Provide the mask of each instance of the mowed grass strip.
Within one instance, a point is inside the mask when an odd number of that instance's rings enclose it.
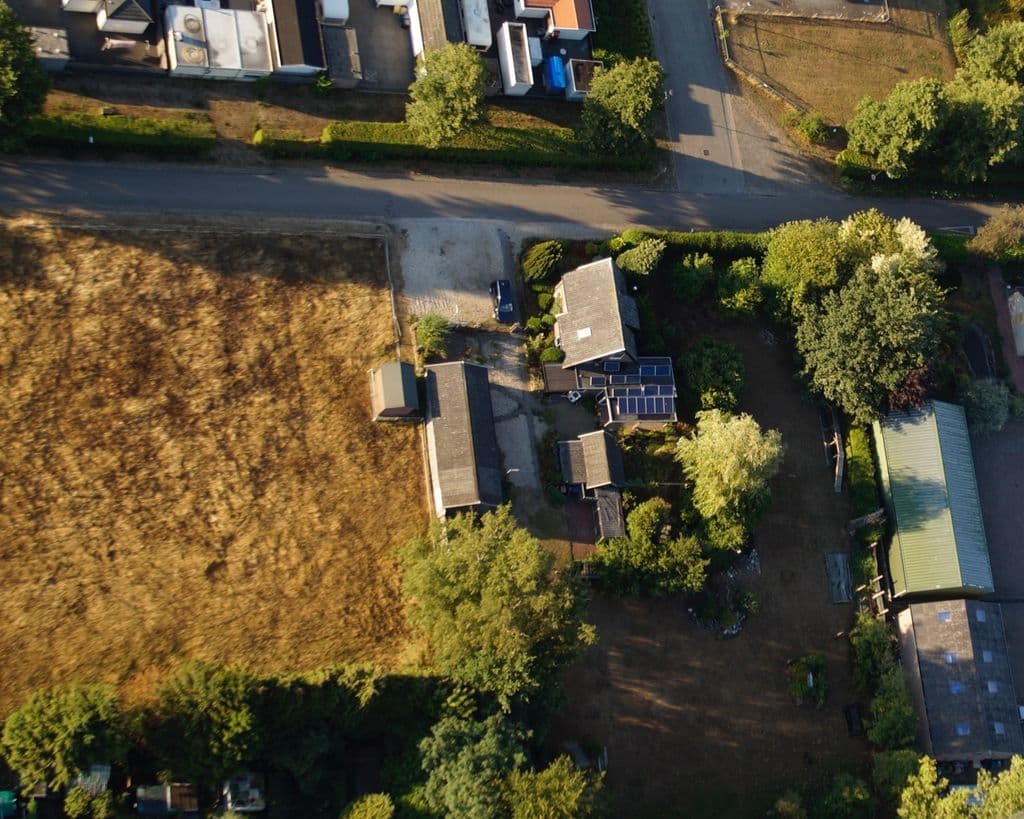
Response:
[[[778,17],[742,15],[727,20],[729,52],[738,64],[806,107],[822,114],[831,124],[843,124],[851,117],[858,102],[866,95],[881,99],[899,82],[929,76],[947,79],[952,77],[956,65],[945,32],[946,19],[942,5],[934,0],[902,0],[890,4],[892,22],[888,24],[854,24],[820,21],[803,21]]]
[[[0,227],[0,562],[4,590],[0,597],[0,719],[34,688],[69,678],[109,680],[140,697],[161,672],[187,656],[246,665],[262,673],[307,669],[335,662],[370,661],[391,664],[406,643],[393,549],[423,527],[426,517],[419,433],[415,426],[373,424],[369,418],[367,368],[395,352],[383,250],[378,240],[321,235],[87,229],[6,220]]]

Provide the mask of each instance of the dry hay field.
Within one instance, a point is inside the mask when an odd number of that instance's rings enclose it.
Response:
[[[947,38],[945,6],[937,0],[891,0],[890,5],[891,23],[850,23],[753,15],[730,15],[726,23],[729,33],[727,43],[731,55],[738,64],[808,109],[819,112],[831,124],[843,124],[851,117],[858,102],[866,95],[881,100],[899,82],[925,77],[952,78],[956,64]]]
[[[0,718],[33,688],[70,678],[113,681],[130,697],[145,696],[161,672],[186,657],[241,663],[261,672],[297,670],[343,661],[393,662],[406,641],[392,549],[426,524],[422,459],[417,428],[371,423],[366,369],[395,351],[383,247],[376,239],[183,227],[179,230],[111,229],[12,219],[0,223],[0,653]]]

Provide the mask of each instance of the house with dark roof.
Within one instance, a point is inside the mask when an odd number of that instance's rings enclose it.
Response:
[[[514,0],[514,9],[516,17],[522,19],[538,18],[545,20],[545,35],[550,38],[557,38],[575,40],[583,39],[596,30],[595,17],[590,0]]]
[[[952,600],[910,604],[898,617],[903,664],[918,709],[920,746],[924,753],[940,761],[960,761],[978,764],[984,760],[1009,759],[1012,755],[1024,753],[1024,738],[1005,640],[1001,607],[997,604],[971,600]]]
[[[636,336],[639,325],[639,314],[635,301],[627,292],[624,276],[610,257],[580,267],[565,274],[554,289],[554,297],[559,308],[554,326],[555,344],[565,353],[562,369],[570,369],[586,364],[633,361],[638,358]]]
[[[426,366],[427,419],[426,424],[427,448],[435,510],[439,517],[462,511],[486,511],[500,505],[504,499],[503,495],[501,458],[497,443],[487,367],[460,361]]]
[[[406,362],[390,361],[370,370],[369,374],[371,397],[371,408],[374,421],[387,420],[406,420],[418,418],[420,410],[414,366]]]
[[[141,815],[164,816],[176,816],[188,813],[198,813],[198,794],[194,785],[185,783],[173,783],[168,785],[139,785],[136,789],[135,809],[137,814]]]
[[[891,413],[873,426],[885,504],[893,527],[893,537],[888,553],[888,566],[894,597],[940,597],[979,596],[995,591],[965,414],[961,406],[934,401],[919,410]]]
[[[327,66],[319,21],[316,0],[260,0],[258,6],[266,15],[273,45],[275,73],[297,76],[312,76],[324,70]]]
[[[622,454],[613,436],[604,429],[581,435],[576,439],[558,443],[559,459],[564,480],[582,499],[592,501],[595,507],[596,529],[598,536],[606,539],[623,536],[625,531],[621,494],[625,479]]]
[[[143,34],[153,21],[149,0],[103,0],[96,13],[98,29],[105,32],[136,34]]]
[[[665,356],[643,356],[638,353],[636,333],[639,327],[639,316],[636,301],[628,294],[624,276],[611,258],[584,265],[565,274],[553,291],[558,311],[554,326],[555,344],[566,354],[562,363],[547,363],[542,368],[547,393],[590,392],[596,396],[604,425],[658,426],[677,420],[675,401],[677,396],[672,360]]]

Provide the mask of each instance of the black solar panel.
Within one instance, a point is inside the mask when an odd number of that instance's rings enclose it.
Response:
[[[620,361],[605,361],[603,365],[604,372],[618,372],[620,368]]]
[[[603,376],[590,376],[590,386],[606,386],[606,378]]]
[[[645,385],[643,388],[643,393],[646,395],[658,395],[660,388],[656,385]]]
[[[659,365],[655,367],[655,375],[666,376],[671,374],[671,366],[667,365]]]
[[[610,378],[610,384],[622,384],[627,383],[625,375],[611,375]]]
[[[639,387],[631,387],[627,389],[627,395],[632,396],[639,396],[643,394],[643,389]]]
[[[658,389],[658,394],[664,396],[674,396],[674,387],[671,385],[661,385]]]
[[[637,384],[641,383],[640,376],[635,374],[625,375],[626,383]]]
[[[653,375],[657,374],[657,367],[650,365],[642,365],[638,368],[641,376],[648,375]]]

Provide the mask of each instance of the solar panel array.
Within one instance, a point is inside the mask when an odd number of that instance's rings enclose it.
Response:
[[[672,415],[674,411],[674,399],[669,396],[641,396],[637,397],[616,397],[616,416],[631,415],[637,416],[664,415]]]
[[[591,387],[602,387],[606,385],[606,378],[603,376],[590,376],[589,383]]]
[[[671,385],[645,385],[641,387],[617,387],[610,390],[612,397],[645,397],[660,396],[675,397],[675,388]]]
[[[634,374],[622,374],[618,375],[610,375],[610,384],[637,384],[641,383],[640,375]]]
[[[671,375],[671,365],[661,365],[645,364],[639,366],[639,372],[640,376],[667,376]]]

